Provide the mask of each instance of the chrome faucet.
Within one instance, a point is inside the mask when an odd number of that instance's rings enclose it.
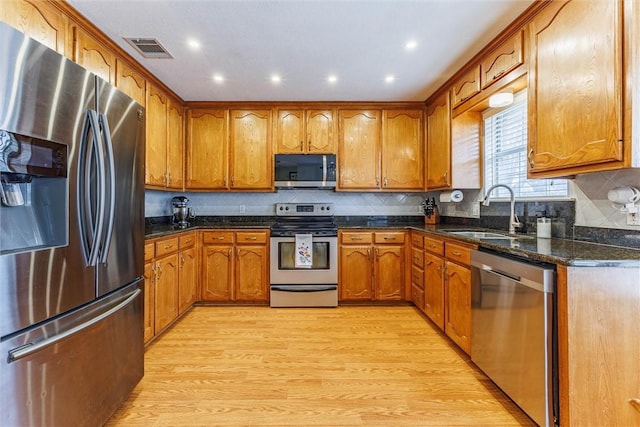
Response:
[[[513,190],[507,185],[503,184],[496,184],[489,188],[484,199],[481,203],[485,206],[489,206],[490,202],[490,195],[493,190],[498,187],[502,187],[508,190],[510,194],[510,211],[509,230],[509,234],[515,234],[516,228],[520,228],[522,225],[519,221],[515,213],[515,199]]]

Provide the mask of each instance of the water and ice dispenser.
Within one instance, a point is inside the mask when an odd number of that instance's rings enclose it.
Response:
[[[0,129],[0,255],[51,247],[63,246],[68,243],[68,209],[67,146],[49,141],[28,137]]]

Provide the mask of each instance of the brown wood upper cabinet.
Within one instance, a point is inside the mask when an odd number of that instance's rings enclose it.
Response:
[[[340,131],[338,147],[338,185],[339,189],[371,190],[380,188],[380,138],[381,110],[341,110],[339,114],[340,126]]]
[[[228,110],[204,109],[190,109],[187,114],[186,167],[185,185],[186,189],[199,190],[221,190],[228,189]]]
[[[169,189],[182,189],[184,184],[183,174],[184,126],[184,111],[181,104],[171,99],[166,93],[152,85],[148,84],[146,103],[147,118],[146,123],[146,138],[145,183],[148,188]]]
[[[63,55],[70,57],[72,51],[68,29],[68,18],[64,15],[54,6],[50,3],[41,1],[14,1],[3,1],[0,10],[0,20],[11,25],[28,36],[36,40]]]
[[[271,147],[271,130],[272,116],[271,110],[230,110],[230,183],[232,189],[249,190],[273,190],[273,157]]]
[[[116,69],[116,56],[99,41],[85,31],[81,27],[74,26],[73,30],[74,38],[74,53],[73,60],[78,64],[84,67],[106,81],[111,83],[115,83]]]
[[[453,84],[451,91],[452,101],[451,99],[452,108],[454,108],[468,100],[480,92],[480,68],[477,64],[461,77],[457,82]]]
[[[118,58],[116,58],[116,77],[115,84],[119,89],[143,106],[146,106],[146,80],[142,74],[129,64]]]
[[[480,64],[480,89],[485,89],[506,75],[520,65],[524,63],[524,53],[523,48],[524,30],[522,29],[515,34],[490,53],[484,57]]]
[[[553,1],[530,22],[530,63],[528,96],[529,108],[529,177],[542,177],[565,176],[577,173],[619,168],[624,166],[623,125],[623,78],[622,74],[623,42],[623,14],[624,0],[597,0],[587,1]]]
[[[382,146],[381,153],[381,161],[382,177],[381,188],[391,190],[422,190],[424,186],[424,159],[423,110],[383,110]]]
[[[446,92],[433,101],[427,108],[426,114],[427,126],[427,156],[426,179],[426,186],[428,190],[446,189],[451,187],[451,112],[449,91]]]
[[[414,190],[419,191],[424,188],[424,162],[423,113],[421,109],[404,109],[392,110],[340,110],[340,132],[338,156],[339,182],[339,190]]]
[[[288,153],[297,154],[313,153],[324,154],[330,154],[335,153],[335,141],[337,134],[335,116],[335,112],[330,109],[315,110],[297,109],[278,109],[277,116],[275,150],[276,154]]]

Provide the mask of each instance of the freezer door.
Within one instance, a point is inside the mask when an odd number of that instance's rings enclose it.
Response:
[[[95,104],[95,81],[92,74],[60,55],[5,24],[0,21],[0,50],[2,57],[0,64],[0,129],[22,135],[68,145],[68,178],[61,194],[50,192],[43,177],[38,185],[32,185],[31,206],[0,207],[0,226],[5,227],[38,227],[41,234],[59,221],[50,220],[52,215],[67,215],[63,224],[72,224],[62,231],[69,245],[15,254],[0,255],[0,337],[42,321],[86,303],[95,298],[95,269],[86,267],[82,260],[82,253],[76,208],[77,202],[75,188],[77,184],[78,152],[86,109]],[[13,215],[8,213],[9,209],[23,209],[22,223],[8,221]],[[0,233],[0,240],[10,233]]]
[[[0,411],[3,426],[102,426],[124,401],[143,375],[143,347],[142,302],[141,291],[136,283],[112,294],[78,311],[0,343],[0,389],[5,391],[0,402]]]
[[[145,131],[144,108],[136,102],[100,78],[96,78],[97,98],[97,109],[103,133],[106,170],[106,220],[98,262],[98,296],[103,295],[142,276],[144,268],[144,175]]]

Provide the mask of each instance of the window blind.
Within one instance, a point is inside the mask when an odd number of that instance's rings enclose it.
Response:
[[[568,185],[566,179],[527,179],[527,103],[525,94],[519,94],[512,105],[503,109],[487,110],[484,115],[484,176],[485,190],[496,184],[505,184],[511,186],[516,198],[543,198],[568,197]],[[493,197],[509,197],[508,191],[503,188],[496,188],[492,193]]]

